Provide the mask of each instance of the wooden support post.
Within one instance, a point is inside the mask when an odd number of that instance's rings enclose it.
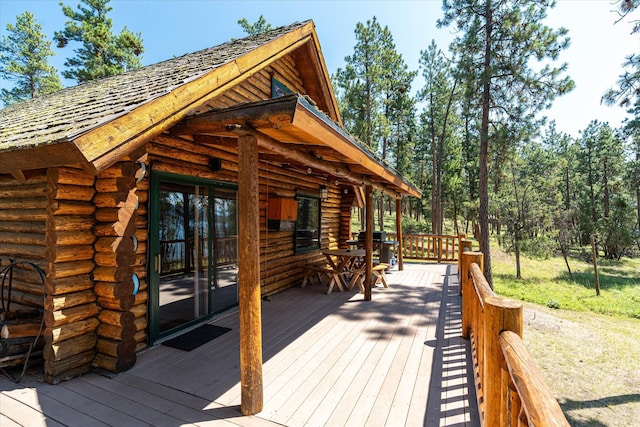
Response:
[[[242,135],[238,141],[239,176],[238,197],[238,220],[239,224],[238,245],[238,263],[240,356],[241,412],[245,415],[252,415],[261,411],[263,407],[262,356],[261,313],[259,222],[258,148],[257,137],[253,135]]]
[[[402,223],[402,219],[401,204],[402,200],[399,195],[396,199],[396,233],[398,244],[397,258],[398,268],[399,271],[403,271],[403,257],[402,250],[403,246]]]
[[[483,364],[484,374],[482,378],[482,385],[485,411],[483,425],[490,426],[506,425],[506,420],[501,420],[501,414],[507,414],[507,396],[501,392],[506,389],[501,383],[508,380],[508,375],[503,375],[503,371],[507,369],[500,343],[500,333],[504,331],[511,331],[522,337],[523,325],[523,307],[521,303],[496,296],[490,296],[485,299],[484,306],[485,325],[484,342],[484,359]]]
[[[373,263],[372,259],[373,245],[373,204],[372,187],[368,185],[365,188],[365,211],[366,215],[365,236],[365,252],[366,250],[365,263],[366,267],[365,272],[365,290],[364,301],[371,301],[372,297],[372,293],[371,289],[372,283],[372,277]]]
[[[469,339],[474,316],[473,310],[475,305],[476,293],[470,273],[470,267],[472,263],[477,263],[481,271],[483,271],[483,252],[464,252],[461,259],[460,284],[462,295],[462,338]]]

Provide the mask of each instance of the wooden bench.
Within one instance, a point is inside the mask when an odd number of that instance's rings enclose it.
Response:
[[[307,283],[313,285],[313,279],[317,277],[319,284],[323,284],[323,277],[329,280],[332,278],[333,270],[332,268],[326,265],[322,264],[309,264],[302,267],[304,270],[304,275],[301,287],[305,287]]]
[[[371,286],[374,287],[377,283],[381,282],[385,288],[388,288],[388,284],[386,278],[385,270],[390,266],[384,263],[380,263],[373,266],[372,271],[372,282]],[[364,281],[366,270],[365,268],[360,268],[352,271],[353,275],[348,286],[351,291],[357,282],[361,293],[364,293]]]
[[[349,290],[353,289],[353,288],[357,282],[359,287],[360,293],[364,293],[364,278],[366,270],[363,268],[359,268],[351,271],[352,275],[352,276],[349,283]]]
[[[375,280],[372,282],[372,286],[375,286],[379,282],[381,282],[385,288],[388,288],[388,283],[387,283],[385,271],[389,268],[389,264],[384,263],[380,263],[373,266],[372,271]]]
[[[330,266],[321,264],[310,264],[303,267],[305,271],[301,287],[305,287],[307,283],[313,284],[313,277],[317,278],[320,284],[323,284],[325,277],[328,281],[328,287],[327,294],[330,294],[336,285],[341,292],[344,290],[343,285],[342,286],[343,281],[341,276],[345,276],[352,273],[348,271],[339,272],[335,270]]]

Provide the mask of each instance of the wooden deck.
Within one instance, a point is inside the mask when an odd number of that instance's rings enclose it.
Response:
[[[388,273],[389,287],[373,289],[373,301],[367,302],[355,291],[326,295],[318,285],[292,289],[263,302],[264,410],[256,416],[242,417],[239,410],[240,399],[237,312],[211,322],[234,330],[190,352],[161,345],[139,354],[137,363],[131,370],[111,377],[93,373],[56,385],[43,384],[32,374],[16,385],[0,376],[0,425],[93,426],[101,425],[138,426],[218,425],[269,426],[479,426],[467,342],[460,337],[460,303],[455,265],[405,264],[405,271]]]

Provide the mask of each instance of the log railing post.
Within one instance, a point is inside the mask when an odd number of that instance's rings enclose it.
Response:
[[[484,359],[481,367],[484,371],[482,378],[482,385],[485,411],[483,425],[488,426],[506,425],[506,420],[501,418],[507,415],[507,396],[504,391],[508,385],[508,376],[503,375],[506,367],[499,338],[501,332],[508,330],[522,336],[523,322],[523,307],[521,303],[496,296],[488,296],[484,302]],[[507,381],[506,387],[503,387],[503,381]]]
[[[462,249],[462,244],[466,237],[467,236],[463,233],[459,233],[461,234],[458,234],[458,249],[457,253],[458,261],[458,268],[459,282],[461,286],[462,284],[461,267],[463,250]]]
[[[473,280],[470,275],[470,267],[472,263],[477,263],[481,271],[483,271],[483,252],[463,252],[461,259],[460,284],[462,296],[462,337],[468,339],[470,335],[470,330],[477,325],[472,325],[474,317],[474,307],[476,303],[475,301],[478,297],[474,288]]]
[[[464,234],[460,234],[458,238],[458,259],[459,271],[458,269],[459,275],[461,271],[462,254],[466,251],[471,251],[472,249],[472,242],[467,240]],[[460,280],[461,280],[461,276],[460,275]]]
[[[238,219],[239,223],[238,244],[239,325],[240,347],[241,412],[245,415],[253,415],[263,410],[262,353],[261,308],[260,268],[259,201],[258,166],[258,150],[257,137],[253,135],[243,135],[238,140],[239,179],[238,192]]]

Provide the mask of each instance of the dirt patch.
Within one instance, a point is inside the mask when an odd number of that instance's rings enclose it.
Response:
[[[638,425],[640,417],[640,320],[617,318],[590,313],[580,313],[553,309],[531,304],[525,304],[524,323],[524,340],[531,354],[561,406],[572,426],[618,426],[623,427]]]

